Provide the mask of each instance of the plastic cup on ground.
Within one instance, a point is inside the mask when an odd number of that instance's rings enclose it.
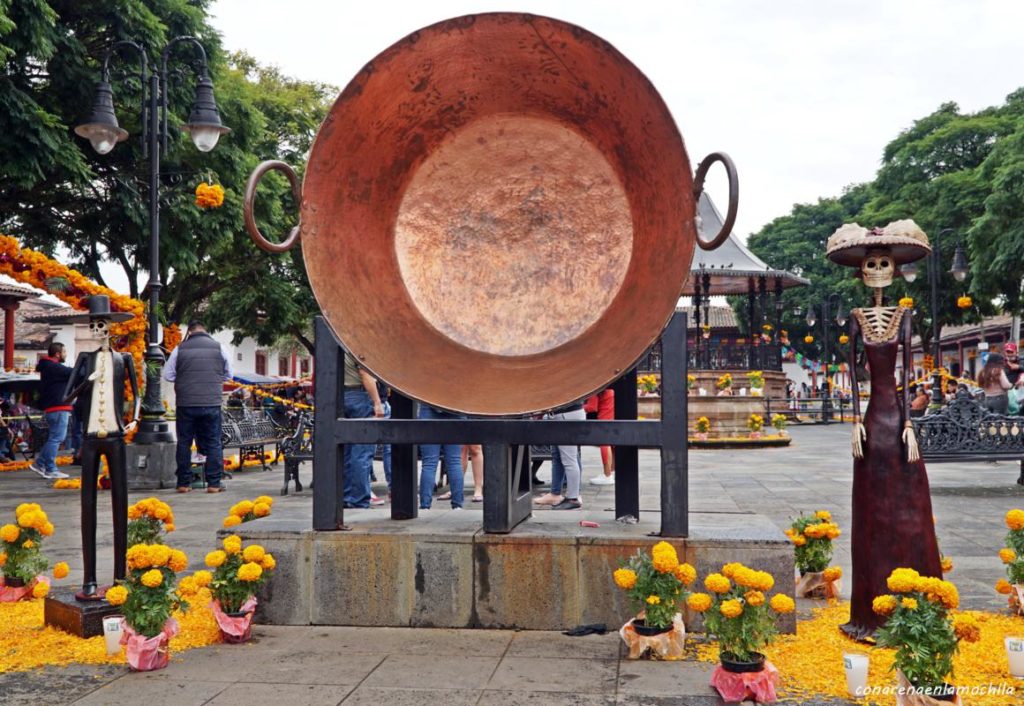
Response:
[[[862,698],[866,692],[868,685],[868,669],[869,659],[866,654],[856,653],[843,653],[843,659],[848,691],[850,695],[856,698]]]
[[[1016,678],[1024,679],[1024,637],[1015,637],[1007,636],[1005,639],[1005,647],[1007,654],[1010,675]]]
[[[125,616],[117,615],[113,615],[103,618],[103,629],[107,655],[117,655],[120,651],[120,642],[123,630],[122,625]]]

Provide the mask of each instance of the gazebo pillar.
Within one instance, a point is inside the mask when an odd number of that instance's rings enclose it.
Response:
[[[4,320],[4,349],[3,362],[4,370],[12,370],[14,366],[15,322],[15,312],[19,307],[18,301],[5,297],[0,298],[0,307],[2,307],[5,313]]]
[[[763,274],[758,277],[758,289],[761,325],[758,326],[757,334],[760,338],[763,328],[763,324],[768,323],[767,300],[767,276]],[[758,345],[759,357],[758,368],[762,370],[768,368],[767,346]],[[764,341],[759,338],[759,343]]]
[[[773,338],[773,349],[775,352],[774,359],[776,362],[777,370],[782,370],[781,333],[782,309],[782,298],[783,286],[781,277],[776,277],[775,281],[774,296],[774,302],[775,316],[774,318],[775,334]]]
[[[755,306],[755,281],[753,277],[748,277],[748,329],[749,333],[748,352],[748,369],[753,370],[757,368],[756,361],[756,350],[754,344],[754,336],[756,335]]]

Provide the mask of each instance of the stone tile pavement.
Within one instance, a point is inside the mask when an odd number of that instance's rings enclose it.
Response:
[[[702,706],[721,703],[707,685],[709,666],[692,661],[665,663],[623,661],[617,634],[568,638],[559,633],[388,628],[258,626],[252,643],[240,646],[221,645],[176,655],[168,669],[152,674],[133,674],[119,667],[76,666],[0,676],[0,704],[109,704],[131,702],[147,704],[255,704],[279,701],[291,704],[579,704],[640,704]],[[741,525],[752,512],[766,516],[782,530],[798,512],[829,509],[844,528],[849,528],[852,466],[848,450],[848,425],[791,428],[794,444],[786,449],[690,451],[690,509],[721,516],[722,522]],[[1015,484],[1018,469],[1015,463],[934,464],[929,469],[941,548],[955,562],[954,579],[968,608],[998,609],[1004,605],[990,587],[1003,571],[996,553],[1005,532],[1003,517],[1008,508],[1024,507],[1024,488]],[[213,542],[213,532],[232,503],[264,493],[275,497],[274,515],[295,519],[311,516],[310,492],[278,497],[283,470],[249,471],[237,474],[223,495],[157,493],[175,508],[177,529],[171,542],[188,553],[196,569]],[[67,560],[74,569],[67,583],[79,581],[78,493],[53,490],[30,471],[0,473],[0,521],[21,501],[41,502],[59,531],[46,546],[52,561]],[[644,522],[657,518],[659,473],[655,451],[641,451],[641,512]],[[583,483],[584,512],[576,516],[612,520],[614,488]],[[585,479],[601,472],[597,450],[584,448]],[[837,540],[836,561],[849,572],[849,532]],[[101,519],[100,546],[110,546],[110,526]],[[109,570],[109,554],[100,556],[101,575]],[[450,514],[441,502],[428,514]],[[479,513],[481,506],[467,503],[466,514]],[[387,517],[387,507],[370,511]],[[154,493],[135,493],[134,500]]]

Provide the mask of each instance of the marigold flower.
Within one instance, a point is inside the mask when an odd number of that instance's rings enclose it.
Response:
[[[31,539],[27,540],[22,543],[22,547],[26,549],[30,549],[35,546],[35,544]]]
[[[196,188],[195,193],[195,204],[201,208],[216,208],[222,206],[224,199],[224,189],[220,185],[214,184],[212,185],[202,181]]]
[[[178,586],[178,594],[184,596],[189,596],[195,594],[198,589],[198,587],[193,577],[188,576],[180,579]]]
[[[175,524],[170,522],[166,523],[165,522],[164,530],[169,533],[175,531]]]
[[[159,544],[149,545],[148,551],[150,563],[151,566],[158,567],[167,565],[170,558],[171,552],[169,548]]]
[[[55,528],[53,524],[47,521],[43,525],[42,527],[38,528],[40,532],[43,536],[51,536],[54,532]]]
[[[916,599],[907,597],[904,597],[901,601],[901,605],[902,607],[912,611],[918,609],[918,603]]]
[[[0,567],[6,566],[5,565],[7,560],[7,553],[5,552],[0,552]]]
[[[754,590],[755,591],[750,591],[745,594],[744,598],[747,604],[753,607],[758,607],[764,604],[765,600],[765,596],[763,592]]]
[[[706,589],[715,593],[727,593],[731,588],[731,583],[726,577],[718,573],[711,573],[705,579],[704,584]]]
[[[966,614],[961,614],[954,619],[954,631],[958,639],[970,642],[979,642],[981,635],[981,630],[976,620],[973,616]]]
[[[155,588],[161,585],[163,581],[163,573],[158,569],[151,569],[144,573],[140,579],[142,584],[150,588]]]
[[[1024,529],[1024,510],[1020,509],[1013,509],[1006,514],[1005,521],[1009,529],[1014,530],[1019,530]]]
[[[111,605],[120,606],[126,602],[128,595],[127,589],[121,585],[115,585],[108,589],[105,595],[106,599]]]
[[[842,577],[842,567],[834,566],[825,569],[823,573],[823,579],[827,582],[833,582]]]
[[[680,563],[675,570],[675,575],[678,580],[685,585],[690,585],[696,580],[697,574],[693,566],[687,563]]]
[[[973,303],[971,296],[960,296],[957,300],[957,304],[958,308],[963,309],[967,309],[971,307]]]
[[[241,538],[236,535],[230,535],[223,540],[224,550],[229,554],[236,554],[241,552],[242,544]]]
[[[32,591],[33,598],[40,599],[45,597],[48,595],[50,587],[49,584],[43,581],[40,581],[35,584]]]
[[[802,535],[796,535],[795,537],[791,538],[791,540],[795,546],[805,546],[807,539]]]
[[[678,556],[675,548],[664,540],[656,544],[652,549],[652,563],[655,569],[661,573],[669,573],[674,571],[679,564]]]
[[[731,562],[726,564],[722,567],[721,574],[730,579],[734,579],[737,571],[747,568],[742,563],[738,562]]]
[[[265,504],[272,507],[274,500],[271,496],[262,495],[254,499],[254,504]]]
[[[831,521],[832,517],[831,512],[824,510],[820,510],[815,513],[815,518],[826,521]]]
[[[730,599],[720,603],[719,610],[722,615],[727,618],[736,618],[743,614],[743,604],[737,599]]]
[[[660,604],[661,600],[659,596],[655,595],[649,595],[646,599],[646,603],[652,605],[656,605]]]
[[[811,524],[806,526],[803,532],[808,538],[815,539],[821,538],[825,536],[827,530],[826,523],[822,522],[822,523]]]
[[[712,599],[710,595],[703,593],[692,593],[687,597],[686,602],[687,606],[692,610],[698,612],[704,612],[710,609],[712,605]]]
[[[954,567],[951,557],[942,556],[941,559],[941,570],[944,574],[952,571]]]
[[[259,502],[254,504],[253,513],[257,518],[267,517],[271,512],[271,508],[269,504]]]
[[[912,308],[914,304],[913,298],[909,297],[903,297],[898,300],[898,306],[906,308]]]
[[[814,342],[814,338],[813,336],[808,334],[804,337],[804,341],[806,344],[810,344]]]
[[[841,531],[837,525],[831,522],[826,529],[826,535],[829,540],[833,540],[837,538],[841,535]]]
[[[241,518],[243,518],[253,510],[254,505],[251,501],[243,500],[231,508],[231,513]]]
[[[631,590],[635,585],[637,580],[637,576],[635,572],[629,569],[616,569],[613,575],[614,580],[617,586],[625,590]]]
[[[263,558],[261,564],[262,568],[266,571],[272,570],[276,568],[276,561],[271,553],[266,553]]]
[[[1008,595],[1013,592],[1013,587],[1006,579],[1000,578],[995,585],[995,590],[999,593],[1004,595]]]
[[[1014,561],[1017,556],[1015,551],[1012,548],[1006,547],[999,551],[999,556],[1004,564],[1008,564]]]
[[[257,544],[253,544],[245,548],[243,552],[243,560],[246,562],[260,563],[265,555],[265,551],[263,547]]]
[[[32,528],[35,524],[35,513],[32,511],[28,511],[17,517],[17,522],[20,527],[24,529]]]
[[[259,564],[250,562],[241,565],[238,570],[237,574],[237,578],[242,581],[249,582],[257,581],[261,577],[263,570]]]
[[[65,562],[59,562],[54,566],[53,570],[53,574],[56,579],[62,579],[68,576],[69,572],[69,565]]]
[[[167,564],[175,573],[180,572],[185,570],[188,565],[188,560],[186,555],[182,550],[172,549]]]
[[[890,591],[897,593],[907,593],[914,590],[920,577],[919,573],[915,570],[907,568],[896,568],[890,575],[887,580],[887,585]]]
[[[167,518],[170,514],[170,509],[164,504],[156,507],[153,512],[154,517],[159,520],[163,520]]]
[[[226,561],[227,557],[225,552],[221,550],[216,550],[207,554],[205,558],[205,564],[213,569],[219,567]]]
[[[783,594],[775,594],[770,600],[769,604],[771,609],[779,613],[792,613],[795,609],[795,601],[787,595]]]
[[[222,524],[224,528],[229,528],[238,525],[242,523],[242,519],[238,516],[233,514],[225,517]]]

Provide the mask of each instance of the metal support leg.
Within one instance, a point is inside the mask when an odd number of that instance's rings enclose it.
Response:
[[[615,518],[630,515],[639,519],[638,448],[616,445],[614,449],[615,467]],[[637,373],[635,367],[613,383],[615,395],[615,420],[636,420],[638,411],[637,394]],[[669,370],[665,363],[669,358],[663,340],[662,353],[662,376],[663,382]]]
[[[392,444],[391,518],[397,520],[415,519],[418,515],[417,450],[417,446],[410,444]],[[414,401],[392,390],[391,402],[392,419],[414,419]]]
[[[686,314],[676,312],[662,336],[663,350],[662,402],[661,493],[661,535],[667,537],[687,537],[688,529],[687,390],[686,385]]]
[[[344,410],[338,408],[343,392],[344,352],[322,316],[315,319],[315,339],[317,370],[315,390],[315,435],[313,476],[314,482],[313,507],[313,530],[334,530],[343,529],[343,445],[331,443],[338,418],[344,414]]]
[[[516,526],[532,515],[532,478],[530,452],[529,446],[517,446],[484,444],[483,448],[485,473],[484,478],[484,519],[483,528],[486,533],[509,533]]]

